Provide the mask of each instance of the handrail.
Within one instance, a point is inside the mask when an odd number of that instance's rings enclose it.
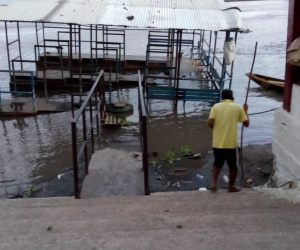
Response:
[[[99,114],[101,115],[104,108],[105,100],[104,77],[104,72],[102,69],[85,99],[80,108],[74,117],[71,122],[72,134],[72,142],[73,160],[74,180],[74,184],[75,198],[78,199],[80,198],[79,189],[78,164],[80,160],[83,153],[84,153],[85,163],[85,171],[88,175],[88,163],[89,165],[88,156],[88,141],[91,136],[91,141],[92,153],[94,153],[95,138],[94,135],[94,121],[96,121],[97,137],[100,135]],[[79,120],[82,116],[83,130],[83,141],[78,152],[77,145],[77,123]],[[90,118],[89,124],[87,124],[86,119],[86,107],[89,106],[89,110]],[[92,97],[95,97],[95,108],[96,112],[93,116],[92,101]]]
[[[140,140],[142,152],[142,159],[144,175],[144,189],[145,195],[150,195],[149,186],[148,164],[148,152],[147,131],[147,114],[145,104],[145,99],[143,93],[144,93],[142,85],[140,71],[138,71],[138,106],[139,114],[140,134]]]

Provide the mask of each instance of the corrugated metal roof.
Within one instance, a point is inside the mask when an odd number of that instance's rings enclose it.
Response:
[[[227,9],[229,6],[221,0],[0,0],[0,21],[18,21],[39,22],[62,23],[69,23],[85,25],[95,24],[102,25],[123,26],[143,28],[172,29],[196,29],[211,30],[215,31],[220,30],[243,29],[240,11],[234,8]],[[134,20],[127,20],[132,16]]]

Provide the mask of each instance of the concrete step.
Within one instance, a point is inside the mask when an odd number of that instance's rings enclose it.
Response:
[[[97,206],[96,204],[92,205],[81,203],[83,202],[65,204],[64,206],[31,206],[27,207],[1,206],[0,220],[27,219],[43,218],[54,219],[58,219],[67,221],[76,218],[82,217],[86,219],[101,218],[119,218],[138,215],[162,214],[165,213],[181,215],[182,214],[196,215],[215,214],[225,214],[234,213],[238,214],[245,213],[243,214],[253,213],[268,214],[269,212],[281,214],[287,211],[292,212],[298,212],[300,206],[289,203],[287,204],[280,204],[275,200],[270,199],[266,200],[259,199],[257,200],[235,201],[229,200],[212,200],[208,203],[201,200],[183,199],[185,200],[178,201],[166,200],[160,201],[156,199],[147,199],[148,203],[128,203],[125,201],[113,204],[107,204],[103,203],[99,200]]]
[[[157,196],[153,195],[147,196],[132,196],[110,197],[106,197],[91,199],[81,199],[77,200],[73,198],[44,198],[24,199],[4,200],[0,200],[0,208],[3,210],[8,209],[12,207],[17,208],[60,207],[88,206],[86,207],[95,206],[104,207],[117,205],[116,206],[127,204],[133,205],[135,204],[140,205],[152,203],[156,203],[181,202],[188,204],[190,202],[199,202],[200,205],[209,202],[213,204],[218,204],[251,203],[255,201],[258,203],[264,204],[264,202],[272,202],[283,205],[292,203],[279,199],[273,199],[272,197],[252,192],[246,193],[244,195],[230,194],[226,192],[210,193],[212,192],[182,192],[182,195],[170,195],[167,193],[163,193],[166,194]]]
[[[113,250],[117,249],[132,250],[148,249],[151,250],[174,249],[206,249],[210,250],[231,249],[255,250],[262,249],[272,249],[279,250],[286,249],[293,250],[299,249],[299,231],[293,232],[257,233],[244,233],[218,234],[218,229],[214,232],[205,232],[204,230],[186,231],[180,230],[180,234],[174,230],[169,232],[164,231],[160,232],[155,231],[154,234],[147,232],[142,236],[121,238],[115,237],[109,238],[95,237],[95,238],[83,233],[81,237],[74,237],[70,240],[66,239],[53,239],[42,241],[32,242],[20,241],[15,241],[12,243],[0,243],[0,249],[12,250],[43,250],[41,249],[54,250],[60,249],[69,250],[91,250],[102,249]]]
[[[41,233],[47,232],[47,228],[51,225],[51,232],[63,234],[69,232],[80,234],[84,232],[94,232],[101,233],[123,231],[142,231],[157,230],[176,229],[176,225],[180,225],[185,229],[193,229],[211,227],[222,229],[228,228],[228,230],[239,229],[244,227],[259,226],[261,233],[268,232],[268,228],[275,228],[289,226],[298,226],[300,223],[300,216],[298,212],[291,212],[287,211],[280,213],[274,213],[262,214],[253,212],[254,213],[207,214],[208,213],[198,214],[174,214],[170,213],[141,215],[129,216],[124,216],[123,218],[111,216],[106,218],[99,218],[95,216],[92,218],[88,216],[81,216],[77,218],[74,216],[72,220],[65,220],[62,216],[54,219],[51,216],[42,218],[38,216],[34,219],[14,219],[0,220],[4,226],[0,228],[0,235],[11,235],[28,234],[35,235]]]
[[[195,191],[191,192],[162,193],[148,196],[108,197],[104,198],[76,200],[71,198],[30,199],[8,200],[0,201],[0,249],[28,249],[32,250],[39,249],[89,250],[104,249],[128,249],[132,250],[141,249],[183,249],[187,248],[204,249],[265,249],[299,249],[300,239],[300,215],[298,211],[300,206],[281,200],[273,199],[269,196],[265,196],[249,190],[232,195],[220,190],[216,193]]]

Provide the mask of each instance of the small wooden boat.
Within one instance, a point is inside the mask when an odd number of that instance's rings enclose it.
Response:
[[[250,76],[250,73],[246,73],[246,74],[249,78],[255,82],[263,88],[269,90],[273,90],[279,93],[283,93],[284,89],[284,80],[263,75],[252,73]]]

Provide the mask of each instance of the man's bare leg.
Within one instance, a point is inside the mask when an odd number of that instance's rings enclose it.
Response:
[[[238,172],[238,170],[233,170],[235,171],[231,171],[229,174],[229,181],[228,192],[237,192],[241,191],[241,189],[237,187],[234,186],[235,182]]]
[[[211,190],[214,192],[218,191],[217,190],[217,182],[219,174],[221,170],[221,168],[214,166],[213,167],[213,177],[211,185]]]

